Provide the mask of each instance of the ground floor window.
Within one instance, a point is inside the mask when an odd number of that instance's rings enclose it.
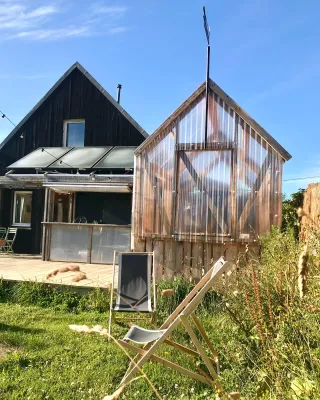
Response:
[[[31,225],[31,221],[32,199],[32,191],[15,191],[14,193],[13,216],[13,220],[12,218],[13,225],[17,226],[21,226],[30,227]]]

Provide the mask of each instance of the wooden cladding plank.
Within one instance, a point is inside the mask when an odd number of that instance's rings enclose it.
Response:
[[[169,279],[174,277],[176,272],[175,259],[176,253],[175,255],[176,246],[176,242],[171,240],[169,240],[165,242],[164,255],[164,277]]]
[[[134,251],[137,252],[145,252],[146,250],[146,240],[135,237],[134,240]]]
[[[192,266],[191,270],[192,280],[197,282],[201,279],[202,275],[203,261],[204,261],[203,254],[203,243],[193,243],[192,246]]]
[[[164,267],[164,241],[158,240],[156,242],[155,240],[153,244],[154,248],[154,259],[155,275],[155,279],[158,280],[162,279],[163,275]]]
[[[204,243],[204,273],[208,272],[212,265],[211,258],[212,260],[212,243]]]
[[[176,243],[176,251],[175,268],[176,274],[180,274],[183,272],[184,266],[184,258],[183,260],[184,253],[183,242],[179,242],[181,241],[177,242]]]
[[[236,262],[237,258],[238,258],[239,248],[238,244],[236,243],[232,244],[231,244],[227,246],[226,247],[226,256],[225,256],[227,261]]]
[[[213,244],[212,247],[212,253],[211,260],[212,258],[212,263],[215,263],[219,258],[223,256],[225,257],[226,255],[225,246],[222,244]]]
[[[152,239],[148,238],[146,240],[146,252],[152,252],[153,250],[153,243]]]
[[[188,281],[190,281],[192,275],[191,274],[192,257],[191,252],[192,243],[190,242],[183,242],[184,252],[183,256],[184,258],[184,262],[183,277]]]

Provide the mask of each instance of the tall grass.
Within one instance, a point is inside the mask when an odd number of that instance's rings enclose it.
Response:
[[[316,260],[320,257],[320,248],[317,241],[308,243],[308,268],[306,267],[307,259],[304,244],[297,243],[293,231],[281,232],[275,227],[268,237],[263,240],[261,262],[257,265],[244,260],[238,273],[236,295],[230,291],[224,294],[224,301],[228,303],[232,319],[237,329],[230,341],[234,354],[233,359],[234,365],[241,365],[240,377],[247,382],[244,392],[256,398],[275,399],[313,399],[320,398],[320,353],[319,349],[320,335],[319,325],[320,321],[319,271]],[[301,288],[301,272],[303,268],[303,288]],[[235,375],[231,379],[236,382]],[[303,260],[304,268],[300,267]]]
[[[0,279],[0,301],[24,305],[36,305],[42,307],[48,307],[64,311],[76,313],[93,311],[103,313],[109,311],[109,305],[110,295],[109,290],[97,288],[89,292],[85,295],[81,295],[74,292],[72,288],[56,286],[51,286],[41,282],[37,282],[25,281],[16,283],[13,286]]]

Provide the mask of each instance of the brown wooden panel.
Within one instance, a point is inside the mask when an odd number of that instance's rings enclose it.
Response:
[[[203,243],[193,243],[192,246],[192,271],[191,269],[192,277],[193,281],[197,281],[196,282],[200,280],[202,276],[202,271],[204,258],[203,255]]]
[[[192,276],[191,273],[192,257],[191,253],[192,243],[190,242],[183,242],[184,252],[184,267],[183,274],[184,278],[188,281],[190,280]]]
[[[179,242],[181,241],[177,242],[176,243],[176,257],[175,262],[176,264],[175,269],[175,273],[177,274],[181,274],[184,268],[184,253],[183,242]]]
[[[211,260],[212,258],[212,243],[204,243],[204,272],[206,273],[211,268],[212,264]]]
[[[164,260],[164,277],[168,279],[172,278],[175,276],[176,268],[175,262],[176,252],[176,244],[178,243],[172,240],[168,240],[166,241],[165,242],[165,246],[164,251],[165,249]]]
[[[163,278],[164,266],[164,241],[162,240],[158,240],[153,242],[154,250],[154,258],[155,274],[156,280],[159,280]]]

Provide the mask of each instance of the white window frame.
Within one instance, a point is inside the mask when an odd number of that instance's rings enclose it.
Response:
[[[15,222],[16,208],[16,202],[17,194],[31,194],[32,197],[32,191],[14,191],[13,209],[12,222],[12,226],[23,227],[31,227],[31,222],[29,223],[19,223]],[[32,209],[31,212],[32,214]]]
[[[71,123],[84,123],[84,127],[85,125],[85,119],[68,119],[63,121],[63,147],[67,147],[67,140],[68,124]]]

